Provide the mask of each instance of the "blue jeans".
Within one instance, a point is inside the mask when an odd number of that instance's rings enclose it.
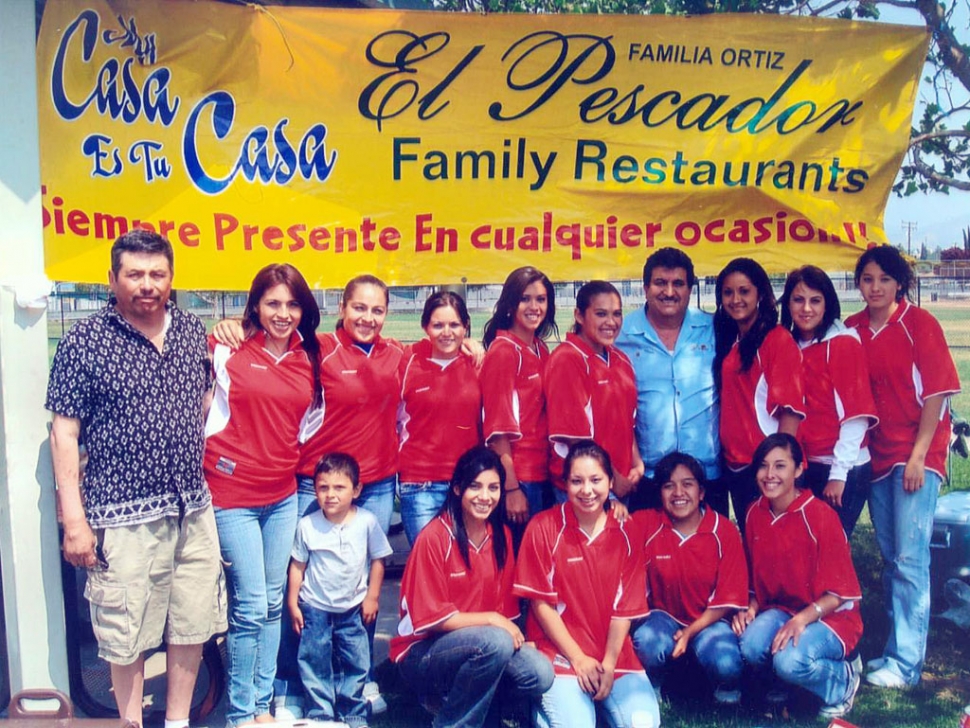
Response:
[[[293,629],[289,619],[284,619],[281,628],[280,647],[278,653],[276,678],[274,684],[274,697],[289,696],[303,696],[297,659],[300,638]],[[320,509],[316,497],[313,478],[297,475],[297,503],[298,519]]]
[[[297,498],[295,494],[277,503],[263,507],[214,509],[225,569],[229,603],[227,647],[228,663],[228,694],[227,723],[236,725],[269,713],[279,644],[284,585],[297,522]]]
[[[367,656],[367,634],[362,621],[360,606],[343,613],[330,613],[301,603],[300,607],[304,618],[304,627],[300,640],[298,656],[299,671],[307,700],[306,717],[312,720],[340,720],[352,725],[367,725],[367,706],[363,693],[369,667]]]
[[[399,665],[402,676],[409,685],[417,691],[422,703],[427,704],[441,699],[441,706],[432,724],[436,728],[455,726],[474,728],[484,725],[494,696],[500,687],[527,698],[539,697],[552,684],[554,676],[550,661],[533,648],[525,646],[515,651],[510,634],[500,627],[480,626],[459,629],[426,639],[413,645]]]
[[[772,655],[771,644],[776,634],[792,616],[780,609],[769,609],[758,614],[741,635],[740,646],[745,663],[756,673],[765,673],[772,667],[775,675],[784,682],[807,690],[819,697],[826,706],[844,701],[849,688],[849,668],[845,658],[842,644],[831,629],[819,622],[809,624],[801,635],[797,647],[790,641],[784,649]]]
[[[883,591],[890,623],[890,631],[883,653],[886,667],[914,686],[919,682],[926,648],[930,614],[930,543],[933,527],[933,520],[941,481],[941,477],[927,469],[923,488],[909,494],[903,490],[904,465],[894,467],[888,476],[873,483],[869,499],[870,512],[883,562]]]
[[[364,484],[361,496],[354,501],[355,504],[371,512],[376,518],[385,535],[389,533],[394,506],[394,500],[396,485],[396,474],[382,480]]]
[[[728,623],[722,620],[711,624],[693,637],[688,646],[714,687],[734,690],[738,687],[743,667],[738,639]],[[652,683],[656,685],[662,678],[676,643],[673,635],[683,627],[666,612],[653,611],[635,627],[632,634],[633,646]]]
[[[871,474],[871,463],[867,462],[850,469],[846,477],[845,486],[842,497],[842,507],[835,509],[838,514],[847,538],[851,539],[854,528],[861,513],[869,497]],[[823,492],[828,482],[831,466],[823,463],[810,462],[804,476],[804,484],[809,487],[817,498],[824,501]]]
[[[449,481],[427,481],[425,482],[401,482],[398,486],[398,493],[400,501],[402,523],[409,545],[413,545],[419,533],[439,512],[446,499],[450,486]]]
[[[611,728],[657,728],[660,724],[659,706],[652,685],[644,672],[618,674],[608,696],[602,701],[596,702],[580,688],[578,680],[572,676],[557,676],[552,687],[541,697],[541,706],[534,717],[534,725],[538,728],[595,728],[598,710]]]

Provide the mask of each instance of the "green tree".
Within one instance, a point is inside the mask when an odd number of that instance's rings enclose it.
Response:
[[[762,13],[878,20],[882,8],[890,7],[911,13],[925,24],[932,37],[925,68],[923,113],[913,130],[906,158],[893,190],[898,196],[907,196],[919,192],[970,191],[970,48],[959,36],[968,30],[953,23],[956,9],[968,10],[968,0],[784,0],[429,0],[436,9],[476,12],[586,13],[697,15],[721,12]]]

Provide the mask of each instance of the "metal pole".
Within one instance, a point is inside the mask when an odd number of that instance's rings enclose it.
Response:
[[[43,406],[46,390],[48,351],[46,301],[42,298],[44,273],[38,130],[34,0],[8,0],[0,6],[0,77],[0,127],[4,133],[0,145],[0,254],[4,286],[0,286],[0,550],[11,690],[15,692],[27,687],[52,687],[69,690],[60,554],[52,469],[47,433],[49,417]],[[27,299],[38,299],[37,305],[27,305]]]

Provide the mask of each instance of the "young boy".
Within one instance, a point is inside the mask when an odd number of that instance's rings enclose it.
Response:
[[[367,706],[363,693],[370,663],[368,635],[364,626],[377,618],[379,594],[384,573],[383,558],[393,552],[375,517],[368,511],[352,504],[361,492],[358,464],[351,456],[332,452],[321,459],[315,469],[314,481],[317,500],[321,509],[300,519],[291,557],[287,603],[294,629],[300,636],[298,664],[307,700],[307,718],[314,720],[341,720],[353,728],[367,725]]]

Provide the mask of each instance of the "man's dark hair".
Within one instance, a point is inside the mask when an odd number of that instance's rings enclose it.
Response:
[[[165,256],[173,273],[174,273],[174,253],[170,242],[165,238],[157,233],[146,229],[136,228],[119,237],[112,246],[111,253],[111,265],[112,271],[116,276],[121,268],[121,258],[124,253],[156,255],[160,254]]]
[[[654,268],[684,268],[687,274],[687,284],[689,288],[693,288],[695,280],[694,266],[689,256],[680,249],[667,247],[657,250],[648,257],[643,267],[643,282],[645,287],[649,286]]]

